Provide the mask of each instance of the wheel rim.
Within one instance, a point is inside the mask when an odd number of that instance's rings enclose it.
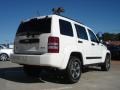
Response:
[[[6,61],[8,57],[7,56],[6,54],[2,54],[0,57],[0,58],[2,61]]]
[[[80,71],[81,73],[80,69],[81,71],[80,65],[78,61],[74,61],[73,63],[72,61],[71,70],[71,75],[73,79],[76,79],[80,77]]]
[[[107,57],[106,62],[106,68],[109,69],[110,67],[110,61],[109,57]]]

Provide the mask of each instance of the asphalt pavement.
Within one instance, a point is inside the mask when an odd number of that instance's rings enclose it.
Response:
[[[74,84],[70,84],[66,83],[66,80],[61,77],[57,76],[58,75],[54,73],[41,72],[44,74],[40,75],[43,77],[36,78],[32,78],[25,75],[22,69],[22,66],[21,66],[17,64],[12,63],[9,61],[4,62],[0,61],[0,90],[120,90],[120,60],[116,61],[112,61],[112,63],[110,71],[106,72],[104,71],[100,71],[100,69],[95,67],[89,67],[87,71],[83,73],[82,74],[81,78],[79,82]]]

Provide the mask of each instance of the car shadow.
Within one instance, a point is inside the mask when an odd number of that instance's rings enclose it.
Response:
[[[45,83],[43,81],[37,78],[33,78],[27,77],[24,73],[22,69],[22,67],[12,67],[10,68],[0,68],[0,78],[1,78],[12,81],[16,82],[25,83]]]
[[[69,83],[68,83],[67,79],[62,76],[64,75],[60,75],[56,72],[48,72],[42,71],[39,78],[38,77],[34,78],[36,77],[30,77],[26,75],[23,71],[23,68],[21,67],[12,67],[10,68],[0,68],[0,78],[11,81],[21,83],[44,83],[49,82],[61,84],[71,84]],[[95,68],[87,67],[88,68],[84,70],[87,70],[83,73],[87,72],[96,71],[100,71],[100,70]]]
[[[92,66],[86,66],[88,67],[83,67],[85,68],[81,71],[84,73],[96,71],[101,71],[101,68],[100,67]]]
[[[65,79],[63,79],[63,77],[58,75],[58,73],[55,73],[51,72],[53,73],[43,71],[43,73],[42,71],[39,77],[30,77],[25,74],[22,67],[12,67],[10,68],[0,68],[0,78],[11,81],[21,83],[42,83],[49,82],[63,84],[70,84],[68,83],[67,83]]]

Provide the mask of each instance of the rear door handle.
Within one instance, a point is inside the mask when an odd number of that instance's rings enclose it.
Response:
[[[90,44],[93,46],[95,46],[95,44],[93,43]]]
[[[78,43],[83,43],[83,41],[78,40]]]

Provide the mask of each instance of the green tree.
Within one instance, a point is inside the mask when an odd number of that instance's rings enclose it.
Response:
[[[116,33],[104,33],[103,36],[103,40],[106,41],[110,41],[108,40],[115,41],[120,41],[120,33],[114,34]]]

